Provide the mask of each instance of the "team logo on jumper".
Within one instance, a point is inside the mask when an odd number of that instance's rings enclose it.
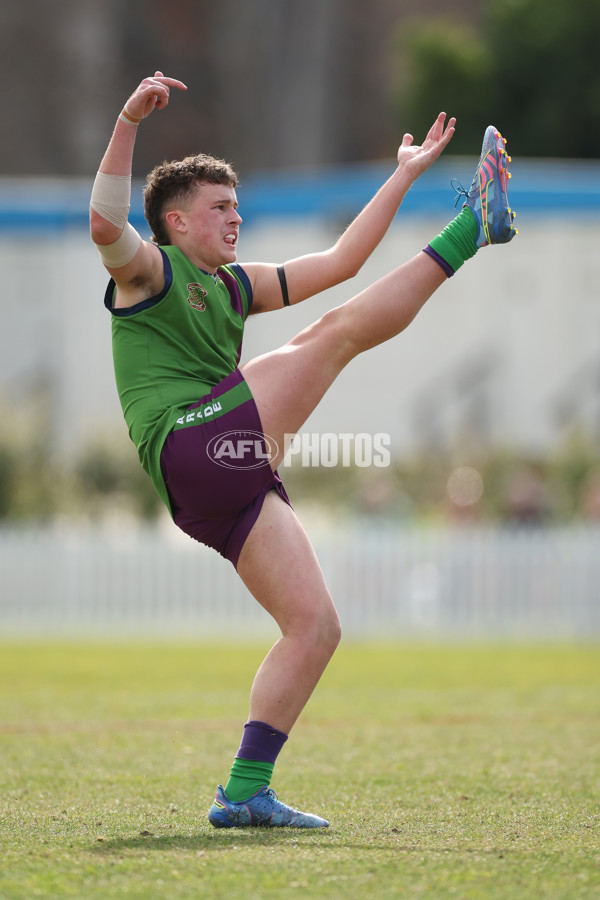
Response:
[[[249,430],[233,430],[212,438],[207,445],[207,454],[218,465],[232,469],[254,469],[264,466],[268,466],[278,453],[279,449],[277,443],[271,438],[261,432]]]
[[[204,299],[207,295],[207,291],[198,283],[188,283],[187,288],[189,292],[188,295],[187,300],[191,307],[199,311],[205,311],[206,305]]]

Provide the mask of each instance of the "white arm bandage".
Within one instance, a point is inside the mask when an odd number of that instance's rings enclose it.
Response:
[[[131,184],[131,175],[111,175],[98,172],[92,190],[90,206],[102,217],[119,228],[123,228],[126,224],[130,206]]]
[[[96,244],[102,260],[105,266],[115,269],[124,266],[134,258],[142,242],[141,237],[128,221],[117,241],[107,245]]]
[[[90,205],[93,210],[116,227],[124,229],[116,241],[107,245],[96,244],[103,262],[108,268],[118,268],[127,264],[134,258],[141,243],[141,237],[128,221],[128,215],[130,203],[131,181],[131,175],[124,176],[112,175],[98,172],[93,186]]]

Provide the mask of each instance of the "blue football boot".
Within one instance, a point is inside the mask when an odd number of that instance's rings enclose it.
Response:
[[[217,788],[215,800],[209,812],[209,821],[216,828],[248,827],[253,826],[305,828],[324,828],[330,826],[328,821],[315,815],[300,812],[280,802],[274,790],[265,786],[246,801],[234,802],[228,799],[221,785]]]
[[[478,230],[476,245],[482,247],[491,244],[508,243],[519,231],[512,226],[516,214],[510,208],[507,194],[508,182],[512,175],[508,172],[508,165],[511,160],[505,149],[506,141],[495,127],[490,124],[485,131],[481,155],[470,189],[466,191],[462,186],[455,187],[458,193],[464,196],[466,201],[464,205],[470,208],[477,222]]]

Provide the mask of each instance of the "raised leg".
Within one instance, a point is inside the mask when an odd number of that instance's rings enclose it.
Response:
[[[256,358],[242,366],[242,371],[252,391],[258,407],[264,431],[277,442],[281,452],[272,462],[273,468],[280,464],[283,455],[285,434],[295,434],[316,407],[337,376],[349,361],[359,354],[395,336],[407,327],[428,299],[447,277],[439,265],[423,252],[380,279],[352,299],[330,311],[279,349]]]

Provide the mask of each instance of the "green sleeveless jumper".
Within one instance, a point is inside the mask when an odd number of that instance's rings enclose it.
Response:
[[[186,411],[236,368],[240,358],[244,325],[252,303],[252,289],[247,275],[239,265],[222,266],[214,276],[196,267],[176,246],[164,246],[160,248],[163,257],[165,284],[161,293],[126,309],[113,308],[116,286],[112,278],[105,294],[105,305],[112,315],[112,341],[114,366],[118,393],[130,436],[137,449],[141,464],[150,476],[158,493],[171,512],[170,505],[160,466],[160,453],[170,430],[190,424]],[[213,414],[223,414],[251,398],[249,388],[243,382],[221,397]]]

